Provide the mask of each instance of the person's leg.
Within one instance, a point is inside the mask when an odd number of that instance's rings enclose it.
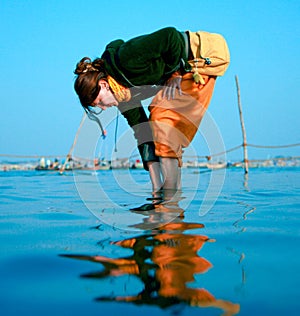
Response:
[[[162,157],[160,158],[161,162],[161,166],[163,175],[163,189],[166,190],[179,190],[181,186],[181,170],[178,163],[178,159],[174,158]]]
[[[199,127],[201,121],[208,107],[214,88],[216,78],[203,75],[205,84],[195,84],[192,72],[183,76],[181,86],[184,93],[180,96],[177,95],[175,99],[170,100],[163,98],[162,91],[159,91],[149,106],[150,115],[150,119],[155,145],[155,153],[160,159],[164,179],[163,189],[180,190],[181,187],[179,183],[181,179],[180,167],[182,164],[182,148],[188,147],[195,135]]]
[[[152,184],[152,189],[153,193],[157,192],[161,189],[163,185],[161,177],[161,169],[160,162],[152,161],[148,162],[147,163],[149,169],[149,173]]]

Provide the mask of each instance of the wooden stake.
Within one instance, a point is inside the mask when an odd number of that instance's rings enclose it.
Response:
[[[244,162],[244,168],[245,174],[248,174],[248,157],[247,146],[246,133],[245,126],[243,118],[241,100],[240,95],[240,91],[238,79],[237,75],[236,74],[235,78],[237,89],[238,104],[240,120],[242,132],[243,140],[243,144]]]
[[[73,144],[72,145],[70,149],[63,165],[60,169],[59,172],[61,175],[64,172],[66,164],[67,164],[70,159],[72,155],[72,153],[76,144],[78,137],[80,131],[87,116],[87,115],[88,114],[84,113],[82,118],[78,129],[74,138]]]

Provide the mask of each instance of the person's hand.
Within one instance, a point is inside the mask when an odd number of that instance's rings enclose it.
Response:
[[[181,86],[182,76],[178,75],[174,75],[176,76],[172,76],[166,83],[164,88],[163,89],[163,98],[167,98],[168,100],[176,98],[175,97],[176,90],[178,90],[179,95],[183,95],[182,94]]]

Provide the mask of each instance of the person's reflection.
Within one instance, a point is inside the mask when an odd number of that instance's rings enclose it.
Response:
[[[82,277],[98,278],[101,279],[111,276],[117,277],[123,275],[135,275],[141,280],[144,285],[144,289],[135,295],[131,296],[112,296],[106,297],[102,296],[96,299],[102,301],[116,301],[131,302],[137,304],[143,304],[156,305],[164,308],[183,302],[192,306],[207,307],[214,307],[222,309],[225,315],[233,315],[239,312],[239,305],[221,299],[217,299],[205,289],[188,287],[189,283],[195,281],[194,274],[206,273],[212,265],[209,261],[204,258],[199,256],[198,253],[205,243],[214,241],[205,236],[197,234],[187,234],[186,231],[190,229],[198,229],[203,227],[203,224],[182,222],[182,218],[177,217],[174,221],[166,224],[156,225],[156,228],[146,234],[112,243],[119,246],[132,249],[134,254],[116,259],[102,256],[67,256],[99,263],[103,265],[104,269],[99,272],[86,274]],[[159,210],[160,206],[156,206],[155,210],[149,211],[147,218],[155,218],[157,221],[157,214],[166,215],[166,206]]]

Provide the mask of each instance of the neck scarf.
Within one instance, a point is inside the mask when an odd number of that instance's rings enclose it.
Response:
[[[110,76],[108,76],[107,79],[110,87],[113,92],[115,97],[118,102],[128,102],[131,98],[131,94],[130,89],[125,87],[118,83],[115,79]]]

